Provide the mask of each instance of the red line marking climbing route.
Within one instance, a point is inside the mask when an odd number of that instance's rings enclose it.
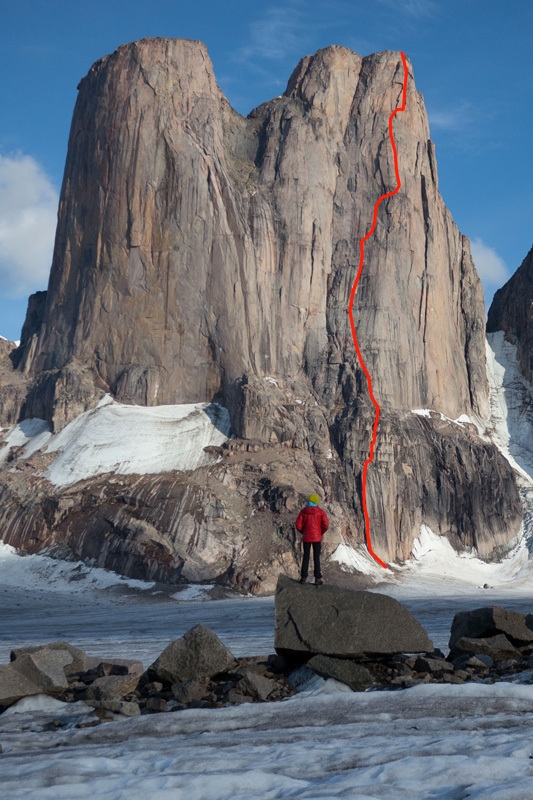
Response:
[[[380,566],[386,569],[388,565],[378,557],[373,548],[370,530],[370,519],[367,504],[366,488],[368,467],[373,461],[380,415],[380,407],[374,395],[371,377],[362,355],[358,341],[353,316],[353,304],[363,269],[365,253],[364,249],[365,243],[374,233],[377,221],[378,210],[382,201],[397,194],[402,185],[399,171],[397,150],[393,133],[393,121],[396,114],[405,110],[408,78],[408,70],[405,54],[401,52],[404,74],[401,105],[395,108],[389,116],[388,128],[393,154],[396,183],[396,188],[380,196],[374,205],[372,224],[370,229],[360,241],[360,254],[358,270],[351,290],[348,308],[351,329],[358,360],[366,377],[369,394],[375,409],[375,415],[369,455],[364,464],[362,475],[362,504],[365,521],[365,539],[368,552]]]

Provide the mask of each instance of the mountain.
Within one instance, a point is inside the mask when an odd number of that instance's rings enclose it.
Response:
[[[26,478],[3,473],[3,523],[10,543],[36,549],[61,544],[124,572],[177,579],[186,575],[227,580],[254,591],[268,591],[278,569],[295,570],[294,515],[307,494],[318,490],[333,520],[327,550],[364,541],[360,476],[369,451],[374,415],[366,380],[354,349],[347,308],[358,265],[360,240],[370,230],[375,202],[397,185],[388,122],[402,95],[404,70],[400,54],[388,51],[365,57],[334,45],[300,60],[283,95],[256,108],[246,119],[233,110],[219,88],[204,44],[187,40],[145,39],[122,47],[96,63],[81,82],[70,134],[49,290],[31,298],[19,348],[10,354],[12,371],[3,374],[0,413],[3,424],[36,418],[46,420],[56,437],[109,393],[118,403],[152,406],[205,403],[228,410],[233,437],[211,451],[211,465],[192,470],[139,476],[98,477],[64,490],[34,475],[54,458],[45,448],[25,460]],[[423,523],[460,548],[475,547],[483,558],[503,553],[515,543],[523,516],[513,471],[496,446],[480,434],[491,415],[485,359],[483,296],[466,238],[458,230],[438,191],[436,159],[423,102],[408,62],[406,107],[393,121],[402,189],[382,202],[353,307],[357,335],[381,410],[375,457],[367,476],[373,547],[385,562],[408,558]],[[39,484],[28,499],[28,475]]]
[[[487,335],[489,362],[489,377],[496,390],[492,392],[491,414],[500,447],[520,470],[533,478],[533,378],[532,369],[533,321],[531,317],[531,305],[533,301],[533,248],[514,274],[501,289],[496,292],[488,312]]]

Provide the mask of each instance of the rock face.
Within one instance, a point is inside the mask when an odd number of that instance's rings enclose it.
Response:
[[[401,95],[404,69],[398,53],[388,51],[363,58],[344,47],[331,46],[299,62],[283,95],[258,107],[246,119],[234,112],[217,85],[205,47],[196,41],[148,39],[124,46],[95,64],[81,84],[72,124],[48,294],[32,299],[19,350],[12,355],[13,377],[4,376],[5,419],[12,422],[15,408],[24,417],[44,417],[56,432],[108,391],[120,402],[149,405],[217,400],[229,410],[236,438],[274,448],[269,464],[287,448],[300,453],[309,466],[294,474],[295,483],[319,491],[338,516],[337,534],[354,544],[362,541],[361,470],[368,453],[373,417],[364,376],[356,359],[346,311],[358,262],[359,242],[369,229],[374,201],[396,184],[387,122]],[[353,307],[358,336],[382,411],[376,456],[368,477],[374,548],[384,560],[407,559],[422,521],[460,546],[476,546],[485,557],[504,551],[515,540],[522,512],[512,472],[495,447],[450,421],[464,414],[488,418],[488,389],[485,371],[483,298],[466,239],[456,227],[438,192],[436,163],[424,106],[409,67],[406,110],[395,117],[394,128],[402,180],[402,191],[382,204],[374,237],[367,243],[365,268]],[[434,408],[439,414],[423,419],[412,416],[413,408]],[[20,527],[9,527],[12,544],[21,543]],[[88,526],[84,538],[101,535],[101,528]],[[127,571],[127,558],[116,568]],[[282,531],[274,519],[270,530]]]
[[[504,286],[495,293],[492,303],[489,309],[487,321],[487,333],[493,333],[504,330],[506,340],[517,347],[517,359],[520,371],[529,382],[533,384],[533,320],[531,314],[531,304],[533,300],[533,247],[519,268]]]
[[[277,652],[286,656],[300,656],[304,654],[320,654],[336,657],[351,658],[365,654],[386,654],[418,652],[433,652],[433,645],[425,630],[406,608],[392,598],[385,595],[370,592],[354,591],[331,586],[316,587],[312,585],[302,585],[284,576],[279,576],[275,598],[276,620],[275,647]]]

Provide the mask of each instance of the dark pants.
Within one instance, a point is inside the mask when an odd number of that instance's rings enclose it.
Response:
[[[301,570],[301,578],[305,580],[308,576],[308,572],[311,548],[312,545],[313,551],[314,575],[315,578],[321,578],[320,558],[321,550],[321,542],[303,542],[303,558]]]

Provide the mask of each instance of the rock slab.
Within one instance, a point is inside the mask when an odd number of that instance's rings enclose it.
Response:
[[[277,652],[285,656],[301,656],[306,653],[327,655],[347,658],[360,656],[364,654],[381,654],[433,652],[434,647],[425,630],[406,608],[394,599],[385,595],[364,591],[354,591],[332,586],[302,585],[281,574],[278,579],[275,601],[276,618],[275,647]]]
[[[354,691],[363,691],[370,687],[374,683],[374,679],[370,672],[362,665],[354,662],[348,659],[340,659],[318,654],[320,655],[313,656],[306,665],[319,675],[325,679],[332,678],[347,685]]]
[[[69,661],[65,660],[64,669],[66,675],[84,671],[87,667],[87,657],[84,651],[75,647],[67,642],[60,640],[59,641],[48,643],[44,645],[22,647],[11,651],[10,658],[11,663],[15,661],[24,655],[36,655],[40,657],[53,651],[62,651],[67,653],[71,656]]]

